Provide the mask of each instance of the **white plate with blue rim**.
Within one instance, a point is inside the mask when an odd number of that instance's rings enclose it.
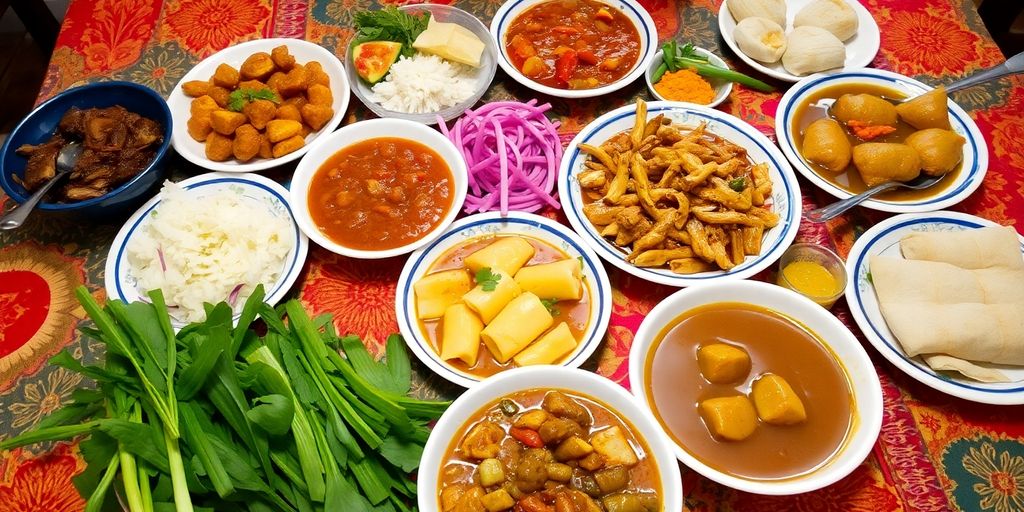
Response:
[[[612,83],[589,89],[565,89],[547,86],[533,80],[522,73],[510,60],[505,44],[506,33],[519,15],[540,4],[555,0],[508,0],[495,12],[490,27],[491,37],[496,46],[499,66],[510,76],[519,83],[537,92],[548,95],[567,98],[585,98],[601,96],[618,90],[632,83],[646,71],[654,58],[658,48],[658,32],[654,20],[643,6],[635,0],[598,0],[602,3],[622,13],[634,24],[639,38],[639,56],[628,72],[620,79]]]
[[[902,257],[899,245],[901,239],[911,233],[966,230],[999,225],[991,221],[963,213],[942,211],[938,212],[898,215],[875,225],[858,238],[847,258],[849,280],[846,291],[846,297],[854,319],[868,340],[881,355],[906,374],[931,388],[964,399],[981,403],[1001,405],[1024,404],[1024,368],[998,365],[984,365],[1002,372],[1017,382],[1001,383],[983,383],[949,372],[936,372],[926,365],[920,357],[908,357],[895,336],[888,327],[881,313],[870,276],[869,260],[872,255]],[[1020,237],[1022,256],[1024,258],[1024,237]]]
[[[836,185],[824,177],[801,156],[795,140],[797,111],[811,96],[825,88],[845,84],[867,84],[880,86],[902,92],[910,97],[929,91],[932,87],[913,79],[888,71],[866,68],[826,75],[815,75],[805,79],[791,87],[783,96],[778,106],[775,127],[779,145],[796,170],[814,184],[828,193],[840,199],[851,197],[852,193]],[[988,150],[985,140],[974,121],[961,107],[949,99],[948,110],[953,131],[965,138],[961,168],[949,182],[945,177],[931,194],[913,198],[893,200],[870,199],[860,205],[875,210],[898,213],[929,212],[947,208],[964,200],[980,186],[986,174],[988,165]]]
[[[766,202],[780,218],[778,225],[764,232],[761,254],[748,256],[745,261],[728,271],[714,271],[683,275],[674,273],[668,269],[645,268],[637,267],[626,260],[627,254],[608,240],[604,239],[583,213],[584,200],[577,179],[588,157],[578,147],[583,143],[598,146],[613,136],[633,128],[635,117],[635,105],[629,105],[613,110],[591,122],[570,142],[561,162],[558,181],[559,195],[565,213],[570,223],[586,244],[605,260],[624,271],[645,280],[671,286],[683,287],[731,279],[743,279],[751,277],[774,263],[790,245],[797,234],[802,208],[800,189],[795,175],[782,153],[769,139],[752,126],[735,117],[711,108],[677,102],[656,101],[647,103],[648,117],[663,114],[676,124],[693,128],[706,121],[708,131],[746,149],[752,164],[767,163],[773,185],[770,200]]]
[[[283,298],[301,273],[308,251],[308,239],[299,229],[288,201],[289,194],[286,188],[271,179],[255,174],[238,174],[214,172],[192,177],[177,183],[191,196],[201,198],[225,190],[237,194],[247,203],[267,209],[274,216],[287,219],[294,235],[293,244],[284,260],[275,282],[263,283],[265,288],[265,302],[275,304]],[[143,229],[160,210],[161,197],[158,195],[148,201],[133,214],[122,227],[112,243],[105,266],[105,287],[108,298],[131,302],[150,300],[139,286],[139,280],[128,259],[128,248],[134,239],[140,237]],[[171,309],[172,325],[177,331],[189,323],[176,318]],[[244,300],[235,300],[233,320],[238,321]],[[229,300],[228,296],[219,300]]]
[[[560,362],[561,366],[578,367],[588,359],[601,343],[610,321],[612,294],[609,278],[596,254],[581,241],[575,233],[557,222],[541,216],[522,212],[511,212],[503,218],[497,211],[468,216],[457,221],[440,237],[411,254],[404,267],[398,282],[396,292],[396,313],[400,331],[413,354],[425,365],[441,377],[455,384],[468,388],[486,378],[458,367],[442,359],[426,330],[426,325],[418,319],[413,284],[432,271],[436,263],[452,251],[469,243],[498,236],[521,236],[537,240],[570,258],[580,259],[589,313],[586,325],[578,336],[576,348]],[[480,349],[486,353],[486,347]]]

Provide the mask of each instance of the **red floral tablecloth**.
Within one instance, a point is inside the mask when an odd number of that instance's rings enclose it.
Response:
[[[683,480],[687,506],[692,510],[851,511],[1024,511],[1024,408],[977,405],[937,393],[905,376],[869,349],[881,378],[885,407],[883,430],[869,458],[849,477],[821,491],[790,497],[766,497],[733,491],[685,470]],[[351,36],[352,11],[369,5],[368,0],[74,0],[71,4],[39,99],[81,83],[110,79],[134,80],[167,94],[193,63],[215,51],[241,41],[264,37],[296,37],[314,41],[340,55]],[[110,243],[120,225],[89,225],[38,214],[24,230],[0,233],[0,439],[25,430],[69,399],[72,390],[84,384],[79,376],[46,364],[47,358],[66,346],[78,357],[91,361],[103,355],[73,329],[84,317],[70,291],[84,282],[102,299],[103,266]],[[882,48],[872,65],[936,83],[968,75],[1003,60],[969,0],[862,0],[880,25]],[[957,94],[955,100],[972,113],[991,149],[990,168],[982,188],[955,209],[1021,228],[1024,206],[1024,81],[1006,80]],[[396,280],[403,262],[400,258],[369,265],[313,248],[296,294],[316,312],[334,312],[339,330],[363,335],[374,350],[396,327],[393,306]],[[69,480],[84,468],[75,444],[61,444],[45,452],[32,447],[0,454],[0,512],[79,511],[85,506]],[[628,387],[626,360],[632,337],[646,312],[672,291],[612,270],[614,313],[605,343],[587,365],[598,372]],[[731,58],[716,30],[719,0],[640,0],[655,18],[661,39],[689,40]],[[618,94],[589,101],[552,100],[566,140],[597,115],[648,93],[639,81]],[[833,246],[844,255],[858,234],[885,215],[859,210],[826,226],[802,225],[799,239]],[[770,134],[780,93],[764,94],[737,86],[723,108]],[[500,73],[485,100],[534,96]],[[419,393],[452,396],[459,392],[419,367]],[[501,0],[461,0],[454,3],[488,21]],[[830,199],[803,181],[806,209]],[[173,163],[177,178],[203,171],[176,158]],[[369,113],[354,99],[345,122],[366,118]],[[832,311],[852,326],[843,301]],[[0,208],[11,202],[0,193]],[[737,58],[730,63],[744,71]]]

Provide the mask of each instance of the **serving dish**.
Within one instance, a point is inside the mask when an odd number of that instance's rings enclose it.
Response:
[[[497,211],[469,216],[457,221],[438,238],[410,255],[399,278],[396,294],[396,315],[400,330],[410,349],[420,361],[441,377],[464,388],[476,387],[483,378],[457,368],[451,363],[442,359],[421,327],[417,318],[415,295],[413,286],[442,255],[471,239],[499,235],[521,235],[539,240],[564,252],[571,258],[581,260],[583,281],[589,292],[589,320],[574,350],[562,360],[561,366],[578,367],[590,357],[602,341],[611,316],[611,289],[608,276],[594,252],[579,240],[575,234],[559,223],[537,215],[512,211],[504,218]]]
[[[278,279],[273,283],[265,283],[266,303],[274,304],[284,298],[301,272],[308,252],[308,239],[299,229],[285,188],[273,180],[257,175],[241,175],[213,172],[192,177],[177,183],[193,197],[200,198],[226,190],[239,195],[246,202],[266,209],[275,217],[288,219],[294,231],[294,244],[286,257]],[[149,301],[138,287],[138,281],[128,261],[128,247],[151,220],[152,215],[160,211],[161,199],[159,195],[149,200],[134,213],[121,228],[112,243],[105,262],[104,284],[108,298],[121,300],[125,302]],[[188,323],[172,319],[172,324],[177,330]],[[237,321],[241,313],[237,313],[233,317]]]
[[[451,223],[461,209],[465,199],[468,175],[464,159],[453,143],[437,131],[423,124],[408,120],[391,118],[381,118],[348,125],[316,141],[299,163],[293,175],[290,187],[290,195],[298,225],[307,236],[319,245],[337,254],[362,259],[380,259],[408,253],[426,244],[441,234]],[[384,137],[396,137],[416,142],[436,152],[445,162],[452,175],[452,204],[438,224],[430,231],[414,241],[396,248],[380,250],[361,250],[342,245],[330,239],[314,222],[309,209],[309,191],[315,174],[330,157],[345,148],[364,140]]]
[[[618,90],[630,84],[648,69],[657,52],[658,32],[655,23],[644,7],[634,0],[615,0],[602,2],[624,14],[636,27],[640,40],[640,55],[629,72],[619,80],[609,84],[589,89],[564,89],[543,85],[525,76],[512,62],[505,47],[505,38],[511,24],[523,12],[549,0],[507,0],[497,11],[493,17],[490,27],[490,35],[496,49],[498,63],[505,72],[517,82],[537,92],[552,96],[567,98],[587,98],[601,96]]]
[[[918,357],[908,357],[886,323],[881,313],[870,276],[869,259],[872,255],[901,257],[899,242],[905,235],[915,232],[956,231],[999,225],[991,221],[964,213],[939,211],[935,212],[899,215],[878,223],[859,237],[849,253],[847,264],[849,278],[846,295],[853,318],[874,348],[891,363],[909,376],[934,389],[964,399],[981,403],[1001,405],[1024,404],[1024,368],[998,365],[982,365],[1001,371],[1017,383],[984,383],[962,377],[958,374],[934,371]],[[1024,252],[1024,237],[1020,237],[1022,254]]]
[[[12,179],[12,173],[22,178],[28,160],[15,152],[23,144],[36,145],[49,139],[67,110],[73,107],[82,109],[111,107],[117,105],[158,122],[163,127],[164,137],[152,162],[138,174],[123,184],[100,197],[71,203],[48,202],[45,198],[35,207],[41,210],[72,213],[85,217],[104,219],[128,211],[143,202],[163,180],[165,173],[165,157],[171,142],[171,133],[174,124],[170,110],[161,96],[150,88],[130,82],[112,81],[94,83],[69,89],[40,104],[10,132],[0,151],[0,185],[13,202],[23,203],[30,195],[23,186]]]
[[[477,89],[473,95],[461,102],[436,112],[415,114],[393,111],[370,99],[373,88],[359,77],[352,62],[352,51],[348,52],[345,69],[349,85],[356,97],[377,116],[410,120],[430,125],[436,124],[438,116],[447,121],[459,116],[478,102],[488,89],[494,77],[497,67],[497,54],[493,39],[490,36],[486,26],[477,18],[464,10],[452,6],[437,4],[402,5],[399,10],[412,14],[428,13],[438,21],[457,24],[468,29],[485,44],[480,67],[476,68]]]
[[[869,11],[858,1],[846,0],[856,13],[859,25],[856,35],[845,42],[846,52],[846,60],[841,72],[869,66],[880,48],[880,32],[877,24]],[[740,50],[733,36],[737,23],[728,9],[727,0],[721,4],[718,14],[718,25],[720,33],[725,42],[740,59],[755,69],[771,77],[788,82],[796,82],[805,77],[788,73],[780,61],[770,64],[761,63],[753,59]],[[787,26],[782,29],[788,34],[792,29],[792,24],[796,13],[815,0],[786,0]]]
[[[439,510],[437,494],[439,475],[447,451],[466,421],[480,409],[513,392],[542,388],[571,390],[598,400],[627,419],[647,444],[658,469],[663,510],[670,511],[683,510],[683,493],[678,465],[671,456],[670,446],[648,411],[637,405],[635,399],[621,387],[605,378],[584,370],[551,366],[514,369],[492,377],[458,397],[445,412],[434,427],[424,449],[418,476],[418,505],[421,510]]]
[[[736,489],[759,494],[788,495],[811,491],[838,481],[854,470],[870,452],[879,433],[882,419],[882,400],[880,383],[868,355],[851,332],[837,318],[810,300],[792,291],[767,283],[751,281],[735,281],[690,288],[675,293],[657,305],[644,319],[634,339],[629,356],[629,373],[633,382],[632,391],[640,405],[649,411],[653,406],[647,390],[647,358],[650,350],[664,328],[686,312],[712,303],[743,303],[765,308],[788,317],[815,334],[828,350],[836,363],[844,369],[852,394],[852,407],[856,412],[841,447],[816,468],[806,473],[788,478],[764,479],[741,478],[712,467],[692,454],[677,442],[671,442],[676,457],[687,466],[710,479]]]
[[[726,100],[731,93],[733,86],[733,82],[714,78],[703,77],[711,85],[715,92],[715,96],[711,103],[704,105],[709,108],[714,108]],[[652,96],[658,100],[663,101],[670,101],[661,95],[656,91],[652,82],[652,77],[655,71],[663,63],[663,52],[657,51],[655,56],[646,70],[644,76],[647,87]],[[695,53],[708,59],[709,63],[713,65],[728,69],[728,64],[718,56],[706,49],[699,47],[694,47]]]
[[[169,95],[167,102],[176,124],[171,139],[175,150],[187,160],[206,169],[224,172],[250,172],[268,169],[296,160],[306,152],[314,141],[331,132],[341,123],[348,106],[350,95],[349,83],[346,79],[344,67],[334,54],[317,44],[298,39],[284,38],[251,40],[222,50],[208,57],[194,66],[178,83]],[[306,136],[304,146],[279,158],[263,159],[258,158],[245,163],[234,160],[215,162],[206,157],[204,143],[196,141],[189,135],[187,127],[192,99],[183,92],[183,84],[195,80],[205,81],[211,77],[220,64],[225,63],[237,68],[251,55],[258,52],[270,53],[272,49],[285,44],[298,63],[317,61],[321,63],[324,71],[330,78],[330,88],[333,98],[334,115],[321,129]]]
[[[706,107],[674,102],[658,102],[647,103],[648,116],[663,114],[676,123],[692,127],[706,121],[708,131],[731,141],[744,148],[752,161],[767,164],[773,187],[770,200],[774,211],[781,218],[776,226],[765,231],[762,241],[760,254],[747,257],[744,262],[727,271],[713,271],[690,274],[675,274],[671,270],[637,267],[626,260],[626,253],[604,238],[583,214],[584,203],[577,177],[583,169],[587,156],[579,148],[580,144],[599,145],[611,137],[633,127],[636,117],[635,107],[631,105],[616,109],[596,119],[585,127],[569,144],[560,164],[558,185],[560,199],[569,222],[586,244],[605,260],[628,273],[651,282],[682,287],[728,279],[745,279],[766,268],[779,258],[795,237],[800,220],[801,198],[796,177],[782,154],[769,139],[745,122],[728,114]]]
[[[778,106],[775,128],[780,147],[797,171],[814,184],[840,200],[851,197],[852,193],[830,182],[804,160],[797,146],[793,129],[798,106],[804,103],[810,95],[827,87],[852,83],[877,85],[905,92],[909,97],[931,90],[930,86],[918,81],[890,71],[866,68],[846,71],[830,75],[809,77],[790,88],[783,96]],[[988,168],[988,149],[985,140],[973,119],[959,106],[949,99],[948,105],[952,130],[965,139],[961,168],[948,185],[936,187],[935,193],[918,198],[892,200],[870,199],[861,204],[866,208],[897,213],[928,212],[950,207],[966,199],[982,184]]]

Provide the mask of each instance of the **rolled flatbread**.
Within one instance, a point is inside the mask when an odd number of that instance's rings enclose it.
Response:
[[[907,259],[948,263],[964,269],[984,269],[993,268],[1020,269],[1024,268],[1024,258],[1021,254],[1019,237],[1014,228],[1006,226],[1001,226],[957,231],[921,232],[912,233],[901,239],[900,246],[903,256]]]
[[[1001,371],[968,361],[959,359],[945,355],[928,355],[923,357],[926,364],[933,369],[937,371],[955,371],[965,376],[980,382],[995,383],[1011,382],[1014,381]]]

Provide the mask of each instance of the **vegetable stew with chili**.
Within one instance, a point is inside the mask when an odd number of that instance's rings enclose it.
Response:
[[[613,83],[628,74],[638,60],[640,52],[640,38],[636,26],[626,15],[612,6],[593,0],[552,0],[534,6],[520,14],[511,24],[506,35],[505,48],[512,63],[527,77],[543,85],[561,89],[591,89]]]
[[[565,390],[535,389],[510,394],[478,412],[466,425],[449,448],[441,473],[439,495],[442,512],[496,511],[529,512],[645,512],[662,510],[658,470],[648,448],[629,423],[608,407],[589,397]]]

